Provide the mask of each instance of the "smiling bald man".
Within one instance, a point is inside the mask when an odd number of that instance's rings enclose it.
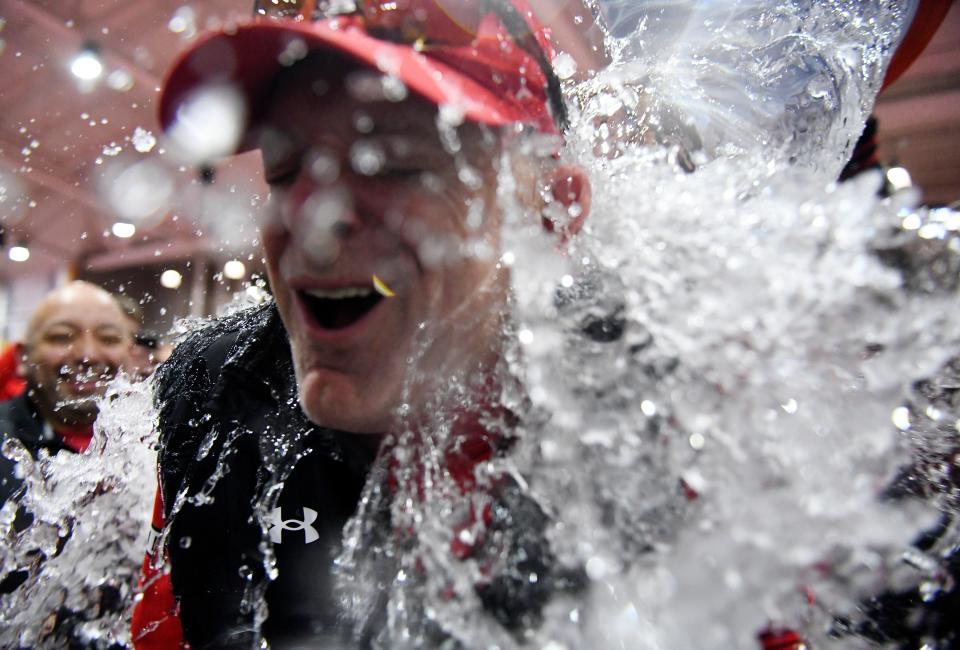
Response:
[[[0,434],[4,440],[17,440],[35,459],[42,448],[52,455],[61,451],[78,452],[85,450],[92,436],[92,427],[98,413],[97,400],[104,394],[107,384],[129,360],[133,341],[132,324],[110,293],[90,283],[77,281],[54,290],[43,299],[30,319],[25,340],[18,345],[18,373],[26,379],[27,389],[24,394],[0,405]],[[0,506],[19,491],[22,481],[16,476],[15,461],[0,455]]]

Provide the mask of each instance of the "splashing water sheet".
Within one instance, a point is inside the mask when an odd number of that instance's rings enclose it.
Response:
[[[136,600],[140,566],[150,528],[143,515],[150,512],[156,463],[151,384],[133,383],[120,376],[102,400],[93,440],[86,453],[50,455],[43,451],[37,461],[17,442],[7,441],[2,453],[17,460],[26,488],[21,499],[7,501],[2,510],[4,540],[0,552],[4,575],[29,567],[30,577],[11,593],[3,595],[0,616],[0,644],[7,648],[54,647],[123,647],[129,644],[130,605]],[[12,525],[19,504],[34,516],[31,525],[18,534]]]
[[[404,418],[374,466],[336,562],[343,611],[382,648],[452,647],[483,648],[613,649],[756,648],[762,630],[791,629],[816,648],[855,648],[893,643],[869,634],[868,602],[895,591],[915,593],[928,604],[948,596],[953,586],[947,565],[959,540],[956,479],[960,329],[955,305],[960,253],[960,216],[952,210],[919,208],[911,194],[879,199],[880,175],[864,174],[842,185],[832,183],[853,148],[913,6],[899,2],[717,2],[598,0],[591,8],[605,21],[612,63],[586,80],[564,81],[573,123],[562,157],[591,171],[593,202],[585,227],[560,256],[537,223],[512,205],[510,156],[501,164],[499,193],[505,211],[502,262],[511,267],[511,298],[503,332],[506,352],[497,371],[498,410],[471,402],[476,387],[454,372],[436,391],[432,423],[415,427]],[[21,590],[3,597],[0,637],[5,647],[40,645],[43,621],[56,606],[89,612],[107,585],[131,603],[147,534],[155,464],[149,386],[119,384],[105,400],[91,453],[22,462],[34,524],[0,549],[4,572],[25,565],[36,548],[48,558]],[[465,495],[447,464],[448,438],[465,411],[514,442],[509,452],[476,465],[471,480],[486,488]],[[491,616],[477,587],[489,578],[491,567],[509,575],[500,595],[507,601],[541,581],[554,586],[540,613],[508,629]],[[264,533],[265,576],[275,574],[268,532],[277,496],[302,440],[270,440],[265,455],[278,468],[255,511]],[[83,624],[88,638],[127,645],[129,612],[98,616]],[[548,563],[533,570],[510,554],[536,547],[523,531],[533,530],[549,544]],[[485,534],[498,541],[478,556],[450,551],[471,547]],[[249,597],[263,619],[265,585],[252,585]],[[504,527],[487,531],[479,514],[488,508]],[[410,360],[410,386],[419,382],[417,356]],[[2,514],[9,530],[13,513],[9,504]],[[374,275],[378,293],[393,292]],[[561,222],[578,214],[550,214]]]

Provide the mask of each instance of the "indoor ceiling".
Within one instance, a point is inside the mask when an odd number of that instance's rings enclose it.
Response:
[[[207,247],[194,222],[167,208],[195,184],[196,170],[179,167],[154,139],[158,137],[155,105],[163,73],[192,32],[215,18],[249,14],[249,3],[235,0],[206,0],[187,6],[180,0],[121,1],[115,0],[0,0],[0,112],[0,172],[6,192],[0,196],[6,245],[27,242],[32,256],[21,265],[0,257],[0,275],[39,273],[67,267],[103,269],[163,258],[190,256]],[[135,163],[151,160],[162,164],[140,170],[153,175],[169,204],[150,215],[138,214],[136,219],[118,217],[118,209],[137,197],[110,194],[106,181]],[[85,85],[70,70],[72,60],[86,46],[98,47],[104,70],[98,79]],[[137,234],[123,239],[110,231],[117,220],[139,223]]]
[[[66,267],[103,271],[129,265],[184,258],[203,252],[226,259],[250,248],[253,237],[237,232],[237,222],[220,213],[242,214],[255,208],[263,189],[251,157],[218,169],[213,194],[208,187],[205,220],[178,213],[184,196],[198,196],[197,169],[181,166],[152,139],[157,136],[155,105],[163,72],[194,31],[231,16],[249,15],[249,0],[205,0],[186,5],[182,0],[0,0],[0,173],[0,209],[6,244],[28,243],[32,257],[21,264],[0,256],[0,277],[50,272]],[[930,47],[876,108],[881,121],[881,151],[885,161],[906,164],[932,203],[947,203],[960,195],[960,6],[954,6]],[[146,185],[155,192],[145,198],[111,193],[109,180],[136,162],[154,161],[137,169],[155,181]],[[163,208],[125,220],[138,222],[137,234],[126,239],[110,231],[129,200],[149,201],[163,199]],[[70,70],[71,60],[86,46],[98,48],[105,66],[99,79],[84,86]]]

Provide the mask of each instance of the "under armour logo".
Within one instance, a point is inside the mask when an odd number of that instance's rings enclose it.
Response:
[[[304,519],[300,520],[295,519],[283,520],[280,507],[273,509],[269,522],[270,526],[269,531],[272,543],[281,544],[283,531],[304,531],[305,544],[309,544],[319,539],[319,534],[315,528],[311,525],[317,518],[318,514],[315,510],[303,507]]]

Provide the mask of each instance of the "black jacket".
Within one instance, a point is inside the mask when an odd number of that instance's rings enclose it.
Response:
[[[375,612],[359,637],[344,620],[332,587],[332,561],[339,552],[344,524],[355,512],[375,451],[362,444],[363,437],[324,429],[309,423],[299,406],[287,336],[274,306],[270,304],[217,321],[184,341],[158,372],[157,396],[160,432],[159,466],[173,590],[178,600],[184,636],[195,650],[207,647],[251,647],[259,641],[255,626],[257,597],[264,592],[269,614],[261,631],[272,647],[366,647],[382,622],[383,611]],[[585,582],[582,572],[558,569],[543,534],[547,516],[514,485],[506,484],[494,500],[490,530],[499,530],[498,539],[509,539],[507,569],[475,588],[486,610],[508,630],[517,631],[538,623],[541,608],[554,592],[580,589]],[[271,551],[275,556],[275,580],[268,580],[265,559]],[[431,633],[427,646],[439,645],[444,639]],[[535,584],[528,579],[533,572],[541,577]]]
[[[263,526],[274,512],[288,524],[279,526],[279,544],[273,544],[278,574],[265,593],[271,611],[262,631],[274,647],[284,645],[284,639],[319,638],[337,639],[342,634],[329,586],[330,568],[340,542],[342,527],[355,509],[373,454],[346,437],[310,424],[298,406],[286,335],[273,306],[266,306],[219,321],[183,342],[159,372],[157,393],[160,431],[159,470],[165,518],[170,524],[167,542],[174,592],[178,599],[184,635],[193,647],[251,647],[257,638],[254,622],[258,597],[267,586]],[[305,507],[321,514],[311,523]],[[254,503],[261,504],[261,518],[254,517]],[[307,543],[309,532],[316,531],[318,538]]]
[[[48,451],[51,455],[63,450],[73,453],[52,431],[49,427],[44,428],[44,422],[27,394],[24,394],[0,404],[0,443],[3,449],[18,442],[36,459],[41,449]],[[23,487],[23,481],[18,475],[18,463],[0,452],[0,508],[10,499],[19,500]],[[14,570],[0,578],[0,594],[10,593],[24,582],[28,576],[28,570]],[[33,515],[22,507],[18,507],[13,524],[15,533],[23,532],[33,521]]]
[[[54,435],[46,435],[43,421],[27,394],[25,394],[0,404],[0,442],[5,443],[9,440],[18,440],[36,460],[40,450],[45,448],[51,455],[63,450],[73,451]],[[10,498],[18,493],[23,483],[21,479],[17,477],[16,462],[0,453],[0,508]]]

